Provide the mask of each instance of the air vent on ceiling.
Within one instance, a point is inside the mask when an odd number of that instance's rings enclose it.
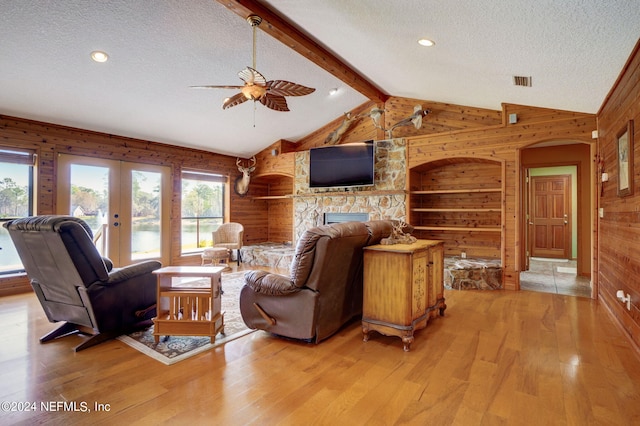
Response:
[[[513,76],[513,84],[517,86],[530,87],[532,86],[532,77],[520,76]]]

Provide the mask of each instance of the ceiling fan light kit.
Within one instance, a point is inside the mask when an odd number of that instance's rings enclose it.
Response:
[[[193,88],[216,89],[237,89],[241,92],[225,99],[222,106],[224,110],[240,104],[248,100],[258,101],[268,108],[278,111],[289,111],[285,96],[304,96],[312,93],[316,90],[296,83],[283,80],[274,80],[268,81],[261,73],[256,70],[256,31],[263,19],[256,15],[251,15],[246,19],[253,29],[253,67],[247,67],[238,73],[239,78],[245,83],[241,86],[223,85],[191,86]]]

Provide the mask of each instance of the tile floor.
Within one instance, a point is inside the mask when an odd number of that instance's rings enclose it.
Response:
[[[531,258],[529,271],[521,272],[520,279],[521,290],[524,290],[568,295],[584,297],[591,297],[591,287],[590,280],[576,275],[576,261],[569,260],[553,259]]]

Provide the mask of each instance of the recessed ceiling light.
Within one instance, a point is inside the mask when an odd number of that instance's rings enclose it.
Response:
[[[108,59],[108,54],[102,51],[94,51],[92,52],[91,53],[91,57],[95,62],[99,62],[102,63],[107,61]]]
[[[329,95],[332,96],[336,95],[338,93],[339,89],[337,88],[333,88],[329,90]]]
[[[430,47],[435,45],[435,42],[429,39],[423,38],[418,40],[418,44],[422,45],[420,46]]]

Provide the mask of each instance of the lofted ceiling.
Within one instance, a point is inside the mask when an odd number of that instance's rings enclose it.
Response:
[[[596,113],[624,65],[640,35],[640,9],[636,0],[514,0],[507,2],[500,0],[359,0],[271,0],[267,1],[207,0],[132,0],[88,1],[0,0],[0,114],[15,116],[248,158],[280,139],[296,141],[370,99],[379,100],[389,95],[499,110],[504,102],[592,113]],[[192,85],[241,85],[237,73],[252,62],[252,29],[245,20],[247,11],[263,11],[268,17],[258,29],[256,68],[269,80],[288,80],[317,89],[310,95],[287,99],[291,112],[275,112],[258,103],[247,102],[223,111],[222,101],[237,92],[229,89],[195,90]],[[110,57],[106,63],[94,63],[88,55],[95,50],[104,50]],[[513,76],[532,77],[532,88],[513,85]],[[424,36],[436,42],[431,48],[420,47],[416,41]],[[336,96],[329,95],[331,88],[339,88]]]

